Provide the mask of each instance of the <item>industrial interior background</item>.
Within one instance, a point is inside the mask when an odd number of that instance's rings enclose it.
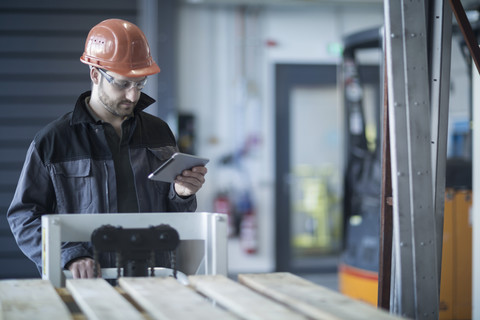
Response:
[[[383,0],[250,1],[232,0],[161,0],[44,1],[28,0],[20,1],[4,0],[0,2],[0,112],[0,212],[5,213],[12,198],[28,145],[37,131],[46,124],[72,109],[78,95],[90,88],[88,69],[79,61],[89,29],[100,21],[109,18],[122,18],[136,23],[145,32],[162,72],[150,78],[145,91],[158,101],[146,110],[165,119],[176,133],[181,150],[209,158],[207,181],[198,195],[198,211],[229,213],[230,222],[228,273],[287,271],[328,282],[328,286],[337,289],[337,270],[347,246],[345,236],[346,224],[361,224],[361,216],[353,214],[346,220],[344,210],[344,186],[348,151],[347,127],[358,125],[354,118],[346,121],[345,101],[360,93],[364,106],[364,134],[369,152],[378,156],[382,97],[382,55],[381,44],[361,50],[355,57],[364,84],[360,90],[345,91],[345,58],[342,53],[347,40],[365,31],[381,30],[384,18]],[[461,34],[453,33],[452,53],[448,157],[471,160],[471,70],[461,45]],[[33,264],[18,250],[3,214],[0,218],[0,278],[33,278],[39,276]],[[372,250],[363,258],[374,264],[378,259],[378,229],[363,241]],[[378,222],[379,211],[374,211],[371,220]]]

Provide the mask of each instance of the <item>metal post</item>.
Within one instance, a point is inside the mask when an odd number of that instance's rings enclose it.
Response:
[[[413,278],[407,272],[407,267],[413,269],[413,257],[406,255],[401,260],[399,246],[401,241],[400,236],[408,243],[412,236],[410,227],[399,224],[399,211],[409,213],[409,196],[399,192],[399,190],[409,190],[409,183],[407,179],[408,165],[407,151],[408,147],[406,139],[397,139],[397,132],[403,132],[402,138],[406,135],[405,91],[403,61],[403,30],[401,9],[402,3],[393,0],[385,2],[385,28],[386,38],[387,71],[389,110],[389,115],[391,120],[390,133],[392,180],[393,212],[392,265],[392,280],[390,309],[395,313],[413,315],[415,307],[413,281],[402,281],[402,278]],[[403,273],[400,264],[405,266]],[[401,57],[394,57],[395,53]]]
[[[450,84],[451,50],[452,28],[452,12],[450,6],[442,1],[434,1],[432,10],[433,15],[430,20],[431,37],[430,60],[431,110],[432,114],[431,131],[433,190],[433,194],[436,230],[437,256],[438,282],[440,287],[441,274],[444,215],[445,193],[445,181],[447,150],[449,102]]]
[[[378,298],[377,303],[378,307],[388,310],[390,309],[391,276],[392,248],[392,192],[390,144],[389,125],[388,106],[387,77],[386,68],[384,68],[384,93],[383,118],[382,169],[381,210],[380,225],[380,238],[378,288]]]
[[[210,243],[206,248],[211,248],[211,252],[209,252],[209,265],[211,265],[211,268],[207,268],[206,274],[227,274],[227,243],[226,239],[228,238],[227,231],[227,221],[224,215],[217,214],[210,216],[210,236],[206,238]]]
[[[473,200],[472,216],[473,224],[472,228],[473,234],[473,247],[472,284],[473,288],[472,297],[472,319],[480,319],[480,218],[479,214],[480,210],[480,183],[480,171],[478,165],[473,165]],[[472,71],[473,119],[473,123],[480,124],[480,77],[478,72],[479,71],[472,67],[471,73]],[[474,128],[473,133],[473,160],[476,161],[480,158],[480,130]]]
[[[393,282],[391,298],[391,309],[394,313],[417,319],[438,318],[439,297],[437,263],[436,239],[435,221],[432,188],[429,78],[428,74],[427,41],[425,3],[420,1],[385,0],[385,12],[386,45],[390,126],[393,205]]]
[[[45,215],[42,218],[42,258],[43,262],[42,271],[42,279],[47,279],[51,281],[53,285],[59,287],[65,285],[65,278],[62,272],[60,272],[61,268],[61,255],[60,251],[61,245],[61,228],[59,219],[53,216],[49,219]]]

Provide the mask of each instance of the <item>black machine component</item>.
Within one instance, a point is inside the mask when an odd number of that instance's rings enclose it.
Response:
[[[130,277],[143,277],[148,276],[148,270],[150,267],[150,276],[154,276],[154,268],[156,257],[166,252],[170,252],[172,259],[171,264],[173,267],[174,276],[176,279],[176,266],[175,251],[178,246],[180,241],[178,232],[173,228],[168,225],[163,224],[158,226],[152,226],[148,228],[139,228],[125,229],[121,227],[115,227],[111,225],[105,225],[94,230],[92,234],[91,239],[94,249],[94,256],[95,262],[98,262],[100,253],[112,252],[116,254],[116,263],[118,278],[121,274],[120,269],[123,268],[123,276]]]

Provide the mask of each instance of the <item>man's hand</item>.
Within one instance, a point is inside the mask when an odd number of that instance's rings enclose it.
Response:
[[[182,174],[176,177],[174,187],[176,192],[179,196],[186,197],[190,196],[194,194],[201,188],[205,181],[204,177],[207,172],[207,168],[203,166],[193,167],[191,170],[186,170],[182,172]]]
[[[68,270],[70,270],[74,279],[85,278],[93,278],[94,276],[94,265],[95,263],[93,259],[87,257],[83,257],[76,260],[75,260],[68,265]],[[97,265],[97,269],[98,277],[101,277],[101,270],[99,265]]]

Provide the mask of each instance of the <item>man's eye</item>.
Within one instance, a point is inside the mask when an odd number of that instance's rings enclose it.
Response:
[[[121,88],[125,88],[129,87],[129,82],[127,81],[119,81],[115,82],[118,87]]]

